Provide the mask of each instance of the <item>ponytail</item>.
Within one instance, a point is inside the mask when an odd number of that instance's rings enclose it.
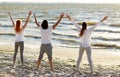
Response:
[[[79,37],[82,37],[83,34],[87,27],[87,26],[86,22],[83,22],[82,24],[82,28],[79,34]]]

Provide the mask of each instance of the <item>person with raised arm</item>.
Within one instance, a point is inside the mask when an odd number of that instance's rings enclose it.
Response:
[[[10,19],[12,23],[13,29],[14,27],[15,35],[15,48],[13,58],[13,63],[15,67],[16,61],[16,57],[18,50],[19,47],[20,49],[20,57],[22,64],[23,67],[24,61],[23,55],[24,49],[24,31],[27,25],[29,20],[32,13],[33,12],[29,11],[28,16],[26,19],[25,23],[22,25],[21,23],[23,22],[19,19],[17,19],[15,23],[12,17],[10,12],[8,12]]]
[[[51,70],[52,71],[53,71],[53,67],[52,58],[52,47],[53,49],[51,42],[52,30],[54,30],[58,25],[62,19],[64,15],[63,13],[62,13],[56,23],[51,26],[49,25],[47,20],[43,20],[41,24],[38,23],[36,17],[34,13],[34,16],[35,22],[37,26],[40,30],[41,36],[41,44],[40,51],[37,63],[37,65],[36,69],[40,68],[39,67],[44,54],[45,52],[47,54],[50,66]]]
[[[91,55],[91,45],[90,41],[91,39],[91,35],[94,29],[109,17],[107,16],[106,16],[102,19],[94,26],[87,29],[87,23],[85,22],[82,23],[82,27],[79,27],[81,26],[76,23],[75,22],[67,13],[66,16],[70,21],[71,21],[73,25],[75,25],[79,33],[80,42],[80,46],[79,51],[78,58],[76,66],[76,68],[75,72],[82,73],[77,69],[79,69],[79,65],[81,61],[84,51],[85,49],[86,51],[87,57],[90,67],[90,74],[94,73],[93,72],[93,65]]]

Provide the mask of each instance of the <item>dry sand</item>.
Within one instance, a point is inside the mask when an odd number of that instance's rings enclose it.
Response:
[[[120,77],[120,50],[118,49],[92,49],[92,56],[94,67],[94,73],[93,75],[89,75],[89,65],[86,57],[86,53],[85,52],[80,66],[82,74],[83,75],[75,74],[73,73],[76,66],[76,63],[78,55],[78,48],[66,48],[62,47],[60,48],[54,47],[53,50],[53,58],[54,70],[52,73],[50,70],[47,58],[47,56],[45,55],[41,64],[41,66],[38,71],[35,69],[36,65],[36,62],[38,58],[39,52],[39,47],[34,48],[30,48],[26,46],[25,49],[26,47],[24,54],[25,66],[23,67],[21,67],[20,59],[18,53],[17,60],[17,64],[16,68],[13,68],[12,62],[13,50],[13,46],[7,45],[0,45],[0,77]]]

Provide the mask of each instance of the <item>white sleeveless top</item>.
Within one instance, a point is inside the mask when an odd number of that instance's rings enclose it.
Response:
[[[20,33],[16,33],[15,36],[16,34],[15,38],[15,42],[20,42],[24,41],[24,29],[22,29]]]

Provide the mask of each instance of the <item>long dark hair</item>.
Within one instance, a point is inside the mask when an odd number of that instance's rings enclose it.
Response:
[[[21,23],[21,20],[17,20],[16,23],[16,25],[15,29],[16,33],[19,33],[21,31],[20,27]]]
[[[48,21],[47,20],[43,20],[41,26],[43,29],[48,29]]]
[[[83,35],[84,31],[84,29],[85,31],[87,27],[87,23],[85,22],[83,22],[82,25],[82,29],[79,34],[79,38],[80,37]]]

